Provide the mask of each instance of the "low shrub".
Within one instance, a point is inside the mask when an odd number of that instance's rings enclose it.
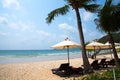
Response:
[[[108,70],[100,74],[101,73],[95,73],[89,74],[85,76],[83,76],[81,80],[114,80],[113,70],[115,70],[115,75],[117,80],[120,80],[120,68],[115,68]],[[76,78],[76,80],[77,80],[77,79]]]
[[[113,74],[115,71],[115,77],[119,79],[120,80],[120,68],[115,68],[111,69],[103,73],[102,76],[105,76],[113,80],[114,78],[114,74]]]

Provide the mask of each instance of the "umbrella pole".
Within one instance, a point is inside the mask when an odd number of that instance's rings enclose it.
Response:
[[[112,54],[111,49],[109,44],[109,47],[111,55],[111,60],[112,58]]]
[[[67,50],[68,56],[68,64],[70,62],[69,59],[69,46],[67,46]]]
[[[96,61],[96,59],[95,49],[95,45],[94,47],[94,57]]]

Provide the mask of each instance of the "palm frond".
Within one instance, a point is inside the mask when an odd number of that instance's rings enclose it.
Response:
[[[117,7],[116,5],[116,9],[115,13],[119,13],[120,16],[120,3],[118,3]]]
[[[120,7],[118,3],[118,5],[114,5],[112,4],[112,0],[108,0],[106,1],[104,6],[98,14],[100,24],[98,25],[100,26],[97,25],[98,28],[102,30],[100,31],[109,32],[114,32],[120,30]]]
[[[63,0],[69,4],[70,2],[70,0]]]
[[[101,33],[105,32],[103,26],[102,28],[100,22],[99,18],[95,18],[94,21],[97,26],[96,28],[101,32],[103,32]]]
[[[52,21],[52,19],[53,21],[55,17],[59,15],[65,15],[68,11],[69,13],[69,5],[66,5],[60,8],[56,9],[49,13],[46,19],[47,24],[48,23],[51,23]]]
[[[106,0],[105,5],[106,7],[108,5],[109,7],[112,3],[112,0]]]
[[[88,2],[96,2],[98,0],[88,0]]]
[[[79,8],[83,7],[83,4],[85,4],[85,5],[89,3],[91,0],[81,0],[78,2],[78,6]]]
[[[96,0],[88,0],[91,1],[98,1]]]
[[[87,11],[93,12],[97,12],[101,9],[100,8],[99,9],[100,5],[94,4],[85,5],[83,4],[84,9]]]

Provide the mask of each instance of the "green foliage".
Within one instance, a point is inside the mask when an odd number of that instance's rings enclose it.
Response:
[[[81,80],[114,80],[113,73],[113,69],[109,69],[111,70],[107,70],[106,72],[100,73],[95,73],[84,76]],[[115,75],[117,79],[118,80],[120,80],[120,68],[115,68]]]
[[[102,76],[101,77],[99,73],[95,73],[88,75],[81,80],[110,80],[106,78],[107,77]]]
[[[54,10],[49,13],[46,19],[46,21],[49,25],[54,19],[54,18],[60,15],[66,15],[69,11],[71,6],[74,10],[75,8],[79,9],[83,8],[88,11],[93,12],[94,12],[98,11],[99,5],[95,4],[90,4],[90,2],[95,1],[97,0],[63,0],[68,3],[65,3],[67,4],[62,7],[58,8]]]
[[[106,0],[106,1],[103,7],[99,12],[98,15],[98,19],[95,19],[95,23],[97,24],[97,27],[99,30],[108,34],[110,43],[112,44],[113,54],[117,56],[114,56],[115,59],[118,60],[118,56],[114,45],[115,40],[114,42],[113,38],[111,34],[115,32],[119,32],[120,30],[120,13],[119,15],[120,11],[120,5],[118,4],[120,4],[119,2],[116,6],[116,4],[114,5],[112,1],[114,0]],[[116,65],[117,67],[120,63],[116,61]]]
[[[99,23],[97,24],[97,28],[101,31],[108,33],[109,32],[115,32],[120,30],[120,14],[119,16],[120,9],[120,5],[118,4],[116,5],[112,4],[112,1],[114,0],[106,0],[105,4],[101,10],[100,10],[98,14],[99,20],[98,18]]]
[[[62,7],[54,10],[50,13],[49,12],[47,19],[46,17],[46,21],[47,23],[51,23],[53,19],[54,20],[55,19],[53,18],[59,15],[63,15],[67,14],[68,11],[69,13],[69,7],[70,6],[66,5]]]
[[[114,76],[113,78],[113,69],[109,70],[103,73],[101,76],[104,76],[110,80],[113,80]],[[114,71],[115,69],[115,74],[116,78],[120,79],[120,68],[115,68]]]
[[[99,11],[98,7],[100,6],[95,4],[91,4],[89,5],[84,5],[85,10],[87,11],[94,12],[98,12]]]
[[[120,52],[120,48],[115,49],[118,51],[116,52]]]
[[[118,33],[116,33],[112,34],[114,41],[114,42],[119,43],[120,43],[120,32]],[[98,42],[105,43],[108,41],[108,36],[106,36],[108,35],[104,36],[98,40]]]
[[[84,44],[87,45],[91,42],[88,41]]]

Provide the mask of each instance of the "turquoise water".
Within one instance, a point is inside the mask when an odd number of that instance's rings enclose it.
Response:
[[[66,49],[62,50],[59,50],[54,49],[50,50],[0,50],[0,64],[12,63],[27,62],[32,62],[41,61],[56,60],[63,59],[67,59],[67,53]],[[70,58],[76,58],[81,57],[81,50],[77,48],[78,49],[71,49],[69,50]]]

